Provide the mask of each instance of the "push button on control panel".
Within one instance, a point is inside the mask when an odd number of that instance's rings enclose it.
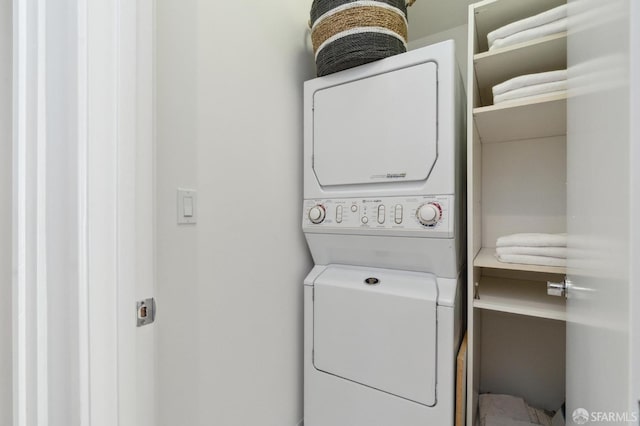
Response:
[[[403,219],[403,209],[402,205],[398,204],[395,206],[394,219],[395,223],[397,224],[401,224]]]
[[[385,207],[384,205],[380,205],[378,208],[378,215],[377,220],[379,224],[383,224],[385,221]]]
[[[361,219],[361,221],[363,224],[367,224],[368,222],[368,218],[365,216],[364,215]]]
[[[338,223],[342,223],[343,217],[343,207],[340,205],[336,207],[336,222]]]
[[[352,212],[356,212],[358,209],[357,204],[356,206],[355,204],[351,206],[351,210]]]

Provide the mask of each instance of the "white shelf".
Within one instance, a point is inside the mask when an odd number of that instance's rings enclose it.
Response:
[[[515,21],[529,17],[566,3],[566,0],[486,0],[477,4],[474,10],[475,14],[475,25],[479,51],[487,51],[487,34],[496,29]]]
[[[476,126],[482,143],[490,143],[566,135],[566,102],[567,96],[566,94],[544,95],[529,98],[525,100],[509,101],[497,105],[475,108],[473,112]]]
[[[475,74],[480,94],[482,105],[490,105],[493,101],[491,89],[496,85],[517,76],[561,69],[566,69],[567,65],[566,57],[567,33],[563,32],[545,37],[496,50],[477,54],[474,57]]]
[[[474,299],[472,304],[475,308],[509,313],[562,321],[566,321],[566,301],[564,297],[550,296],[546,294],[546,282],[530,281],[491,277],[481,277],[478,290],[479,299]]]
[[[566,275],[566,267],[561,267],[534,265],[516,264],[499,262],[495,256],[495,248],[482,248],[479,252],[474,260],[474,266],[479,267],[497,269],[519,271],[529,272],[548,273],[563,275]]]

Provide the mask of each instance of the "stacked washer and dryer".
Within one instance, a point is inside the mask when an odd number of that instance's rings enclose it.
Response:
[[[446,426],[454,424],[455,361],[463,326],[461,301],[464,257],[463,224],[464,188],[464,98],[452,40],[306,82],[304,88],[304,181],[303,230],[316,266],[304,280],[304,426]]]

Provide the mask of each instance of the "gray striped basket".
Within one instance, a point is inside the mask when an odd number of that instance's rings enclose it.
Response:
[[[407,7],[413,4],[416,0],[313,0],[310,16],[311,35],[314,51],[318,77],[405,52],[407,48],[408,25],[407,20]]]

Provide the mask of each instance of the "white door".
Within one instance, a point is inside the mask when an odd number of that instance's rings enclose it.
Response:
[[[637,240],[632,242],[631,233],[637,233],[631,222],[634,202],[636,207],[640,197],[633,179],[634,170],[640,166],[632,162],[631,157],[638,159],[637,145],[638,133],[631,128],[639,117],[633,115],[631,90],[638,90],[638,71],[631,68],[633,59],[636,67],[639,53],[636,40],[634,49],[630,41],[632,26],[637,27],[640,19],[636,0],[569,0],[570,22],[568,48],[568,59],[570,78],[570,96],[568,106],[568,231],[570,236],[569,275],[570,284],[567,308],[567,424],[637,424],[638,398],[632,394],[634,367],[638,360],[632,357],[634,321],[632,298],[637,297],[632,278],[632,248],[637,249]]]

